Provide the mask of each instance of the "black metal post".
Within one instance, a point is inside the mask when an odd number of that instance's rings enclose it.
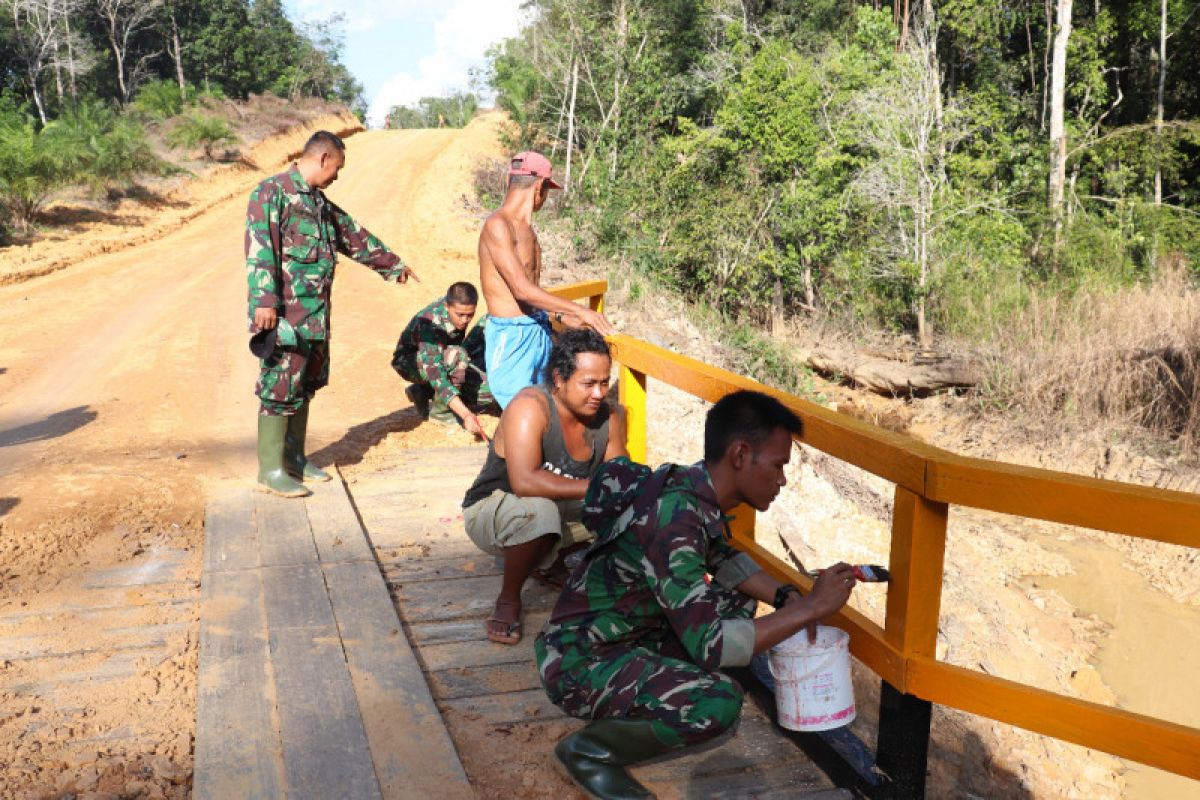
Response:
[[[880,707],[876,756],[876,766],[890,777],[897,800],[924,800],[932,706],[930,702],[901,692],[885,681],[881,681]]]

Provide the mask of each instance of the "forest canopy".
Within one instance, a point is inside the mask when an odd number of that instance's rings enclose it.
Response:
[[[825,309],[856,319],[929,336],[931,329],[969,330],[1026,304],[1030,292],[1149,281],[1164,270],[1198,271],[1200,254],[1200,1],[1168,0],[1152,3],[1003,0],[893,0],[892,4],[844,0],[530,0],[531,24],[491,52],[490,80],[500,103],[520,127],[518,146],[543,147],[568,176],[568,207],[589,223],[602,247],[689,296],[740,314]]]

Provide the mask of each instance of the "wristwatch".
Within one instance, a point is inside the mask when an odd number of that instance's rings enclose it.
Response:
[[[789,594],[800,592],[796,586],[789,584],[783,584],[776,590],[773,601],[773,606],[777,609],[782,608]]]

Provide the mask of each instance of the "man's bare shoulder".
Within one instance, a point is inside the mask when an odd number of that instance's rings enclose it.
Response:
[[[515,227],[512,219],[501,210],[496,210],[486,218],[483,227],[483,233],[495,236],[511,239],[515,238]]]
[[[536,386],[530,386],[521,390],[510,403],[505,412],[505,417],[510,416],[515,419],[529,420],[536,419],[543,421],[548,421],[549,408],[544,392]]]

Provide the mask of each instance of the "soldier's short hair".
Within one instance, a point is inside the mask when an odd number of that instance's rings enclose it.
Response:
[[[303,155],[308,156],[326,152],[345,152],[345,145],[342,139],[331,132],[324,130],[320,130],[311,135],[303,149]]]
[[[794,435],[802,435],[803,427],[799,417],[775,398],[760,392],[741,390],[725,396],[712,407],[707,414],[705,427],[704,460],[710,465],[715,464],[722,459],[734,441],[739,439],[748,442],[755,450],[777,429],[781,428]]]
[[[468,282],[454,282],[448,289],[445,296],[445,300],[448,304],[455,305],[464,305],[475,306],[478,302],[478,292],[475,286]]]
[[[611,359],[611,351],[609,345],[601,335],[591,328],[578,328],[565,330],[559,335],[551,350],[550,356],[544,371],[544,379],[547,384],[553,385],[555,376],[564,381],[569,380],[577,368],[577,356],[582,353],[593,353],[603,355]]]

